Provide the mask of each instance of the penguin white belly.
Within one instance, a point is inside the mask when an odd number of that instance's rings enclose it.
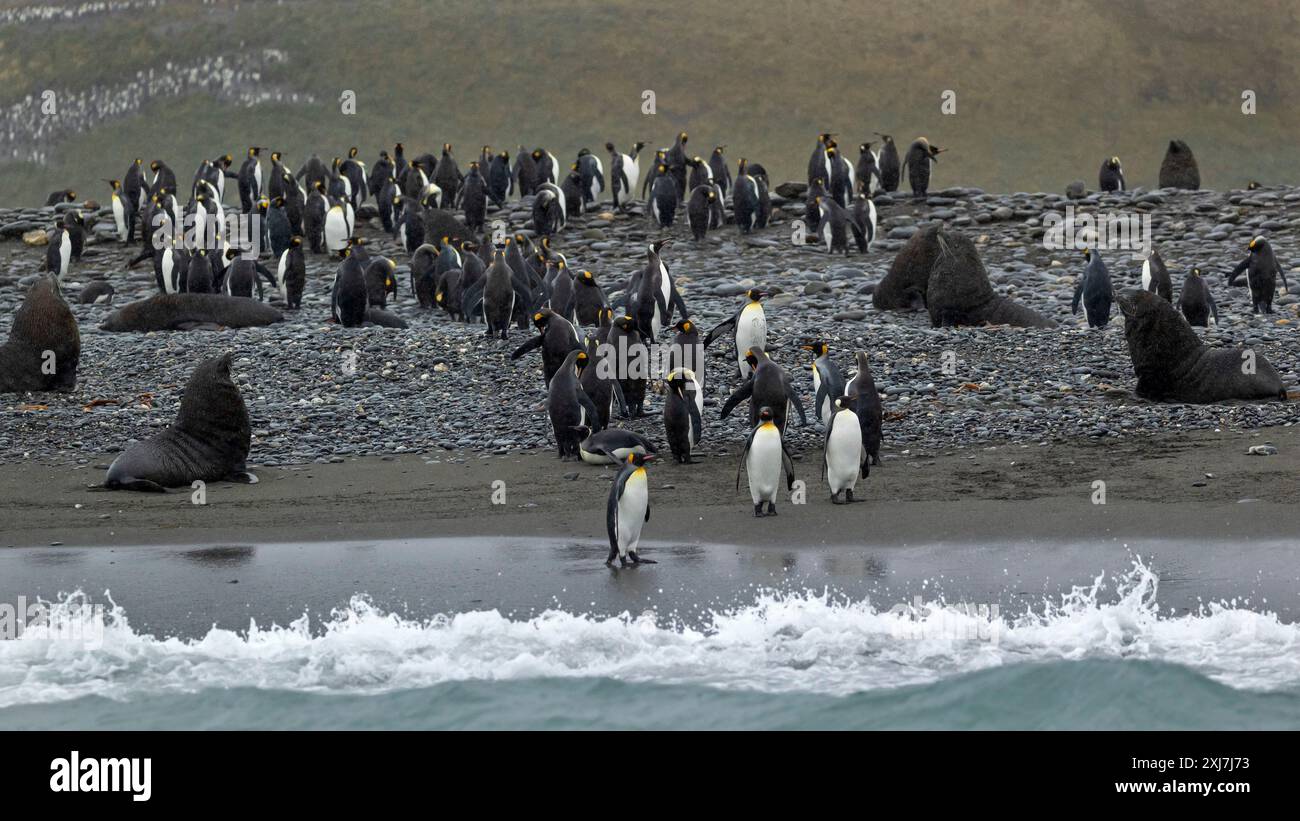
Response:
[[[868,248],[875,237],[877,230],[877,212],[873,202],[868,199],[867,204],[870,232],[867,238]]]
[[[161,264],[164,291],[167,293],[176,293],[178,289],[178,284],[174,275],[175,262],[174,257],[174,252],[170,249],[164,251]]]
[[[345,206],[346,228],[347,236],[350,237],[354,234],[355,214],[352,206],[349,201]]]
[[[1151,265],[1149,259],[1143,262],[1141,279],[1142,285],[1142,289],[1149,292],[1152,279],[1151,270]]]
[[[207,242],[206,210],[200,206],[195,211],[193,217],[193,243],[195,248],[209,248],[211,247]]]
[[[746,459],[746,467],[752,502],[756,505],[763,501],[775,503],[782,470],[782,450],[780,433],[774,424],[766,423],[755,434]]]
[[[831,226],[829,219],[823,209],[821,217],[820,231],[822,239],[828,253],[831,252],[833,240]]]
[[[586,463],[596,465],[607,465],[618,463],[602,453],[594,453],[586,450],[579,445],[580,458]]]
[[[124,207],[119,195],[115,191],[112,195],[112,208],[115,224],[120,239],[123,243],[127,241],[126,225]]]
[[[852,163],[845,162],[848,184],[848,196],[852,197],[852,192],[856,190],[856,173]]]
[[[70,235],[66,230],[61,234],[59,273],[58,277],[61,283],[68,272],[69,268],[72,251]]]
[[[341,206],[333,206],[327,214],[324,229],[327,251],[335,252],[347,246],[347,235],[346,217]]]
[[[256,163],[254,167],[254,174],[253,174],[256,187],[255,194],[260,194],[262,187],[262,171],[260,163]]]
[[[766,348],[767,343],[765,314],[760,304],[756,302],[750,302],[742,311],[741,315],[736,324],[736,335],[737,355],[742,376],[747,376],[751,370],[744,358],[747,351],[753,347]]]
[[[856,415],[853,411],[847,409],[836,412],[826,444],[826,458],[828,482],[833,493],[838,493],[843,489],[853,490],[859,475],[861,463],[862,440],[860,424]]]
[[[616,527],[619,553],[621,557],[637,550],[648,504],[648,484],[644,469],[639,469],[631,474],[624,484],[623,492],[618,500]]]
[[[276,273],[276,281],[282,298],[287,304],[287,287],[285,283],[289,252],[291,251],[287,250],[281,254]]]
[[[628,155],[623,155],[623,167],[629,188],[630,189],[626,192],[629,196],[633,196],[636,190],[639,179],[639,166],[637,160],[633,159]]]
[[[880,190],[879,174],[875,175],[870,175],[870,180],[869,193],[874,193]],[[873,162],[874,166],[879,170],[880,151],[872,152]]]

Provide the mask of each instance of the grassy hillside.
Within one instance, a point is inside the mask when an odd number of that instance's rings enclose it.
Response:
[[[32,202],[65,185],[102,195],[100,177],[120,175],[132,156],[163,157],[185,178],[201,158],[258,144],[283,150],[295,163],[312,150],[328,157],[357,143],[366,159],[399,139],[418,152],[451,140],[464,163],[484,142],[514,151],[518,142],[545,146],[565,160],[581,148],[642,139],[659,146],[686,128],[698,153],[725,142],[730,156],[761,160],[777,177],[801,177],[817,131],[832,129],[851,147],[879,129],[905,142],[922,133],[946,148],[934,184],[962,183],[1000,190],[1060,190],[1074,177],[1093,183],[1102,158],[1118,153],[1133,184],[1153,184],[1167,139],[1186,139],[1199,157],[1205,186],[1223,188],[1259,181],[1300,183],[1293,136],[1300,126],[1300,70],[1290,45],[1300,40],[1300,6],[1289,0],[1226,4],[1212,0],[1150,0],[1146,2],[1018,0],[895,0],[806,4],[759,0],[741,6],[669,2],[654,6],[623,0],[595,4],[556,0],[486,4],[472,0],[240,4],[179,1],[160,8],[0,29],[0,106],[13,105],[29,94],[123,82],[138,69],[273,48],[285,52],[287,63],[266,67],[263,83],[314,97],[315,103],[243,106],[208,94],[153,99],[128,116],[82,129],[53,145],[47,164],[0,164],[0,203]],[[336,100],[345,88],[357,92],[357,114],[343,116]],[[940,96],[946,88],[957,92],[957,115],[940,114]],[[1258,114],[1240,113],[1242,89],[1258,93]],[[641,114],[641,92],[657,93],[657,114]]]

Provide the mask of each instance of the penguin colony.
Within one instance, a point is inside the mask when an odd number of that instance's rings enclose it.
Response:
[[[701,335],[669,263],[690,265],[666,237],[649,242],[617,301],[610,301],[599,275],[562,253],[559,240],[571,218],[607,202],[620,211],[642,198],[648,220],[666,232],[684,213],[693,241],[732,224],[742,235],[766,227],[772,211],[768,174],[760,164],[738,157],[733,175],[722,144],[700,157],[681,131],[670,145],[645,155],[646,142],[604,143],[604,158],[584,148],[567,164],[543,147],[508,152],[484,145],[463,168],[448,143],[435,152],[410,156],[401,142],[367,163],[356,146],[327,162],[313,153],[292,170],[283,154],[259,146],[201,161],[186,186],[163,160],[133,159],[119,179],[105,179],[118,242],[142,244],[131,265],[152,261],[159,295],[116,311],[104,324],[106,331],[253,325],[276,321],[279,312],[259,304],[270,298],[291,311],[301,307],[307,253],[337,258],[329,321],[344,325],[406,326],[385,308],[399,293],[399,277],[422,308],[445,311],[450,321],[483,324],[485,345],[500,345],[512,328],[536,332],[509,354],[512,361],[540,357],[549,419],[559,459],[619,466],[606,505],[609,566],[649,563],[637,550],[651,511],[647,470],[660,449],[648,438],[616,426],[617,419],[646,416],[649,397],[661,391],[664,438],[675,463],[690,464],[702,436],[706,386],[732,384],[718,416],[725,420],[745,402],[745,445],[737,465],[736,490],[745,476],[755,517],[777,515],[777,501],[798,481],[785,435],[792,411],[809,426],[800,388],[787,370],[804,363],[779,363],[770,356],[763,287],[743,293],[732,316]],[[1174,303],[1171,276],[1157,251],[1143,263],[1140,290],[1118,295],[1098,249],[1086,247],[1072,307],[1093,328],[1107,326],[1114,304],[1121,307],[1139,379],[1138,394],[1190,401],[1287,398],[1270,366],[1263,362],[1260,379],[1213,378],[1215,374],[1168,375],[1170,349],[1185,363],[1214,360],[1189,328],[1218,318],[1218,307],[1200,266],[1191,268]],[[873,194],[896,191],[905,175],[915,197],[925,197],[941,149],[920,137],[901,155],[889,134],[860,143],[853,162],[829,132],[818,135],[808,165],[804,216],[809,239],[830,254],[869,253],[878,226]],[[828,342],[811,332],[800,346],[809,357],[812,422],[824,431],[820,477],[833,504],[849,504],[879,458],[884,416],[865,350],[854,352],[855,372],[844,375]],[[41,300],[54,300],[86,243],[82,212],[65,207],[49,236]],[[1271,313],[1273,296],[1285,275],[1266,238],[1259,235],[1227,278],[1230,286],[1244,275],[1254,313]],[[119,464],[106,483],[109,487],[154,490],[189,483],[189,472],[146,475],[152,462],[142,455],[134,467]],[[370,199],[384,229],[408,258],[404,264],[370,253],[356,232],[357,212]],[[925,309],[927,274],[953,267],[949,236],[937,233],[920,278],[891,309]],[[1159,173],[1173,187],[1196,188],[1200,178],[1187,144],[1174,140]],[[491,225],[491,213],[513,196],[531,200],[531,224],[511,233]],[[193,402],[172,433],[200,452],[204,442],[192,430],[219,429]],[[247,435],[242,444],[206,461],[215,475],[243,475]],[[726,341],[735,373],[706,375],[703,350]],[[1102,162],[1098,182],[1104,192],[1126,189],[1118,156]],[[196,383],[228,380],[229,358],[201,365],[217,375]],[[76,191],[52,191],[48,204],[76,203]],[[91,295],[109,302],[113,289],[103,283]]]

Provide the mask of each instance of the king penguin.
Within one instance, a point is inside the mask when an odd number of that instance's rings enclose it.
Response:
[[[854,502],[853,491],[859,477],[866,477],[866,462],[860,424],[856,414],[850,407],[851,401],[848,396],[836,396],[832,404],[832,413],[827,423],[824,444],[823,468],[831,491],[831,500],[835,505]],[[841,493],[845,496],[841,502]]]
[[[786,485],[788,490],[792,489],[794,480],[792,460],[784,445],[781,432],[773,420],[773,410],[765,405],[759,410],[757,423],[748,438],[737,469],[736,487],[738,491],[742,466],[747,475],[755,517],[776,515],[775,503],[783,470],[787,478]]]
[[[764,297],[771,296],[769,292],[759,289],[751,289],[745,293],[746,301],[732,317],[718,324],[707,334],[704,344],[706,348],[727,328],[732,328],[734,339],[734,354],[741,380],[747,378],[753,370],[745,357],[751,348],[766,348],[767,340],[767,328],[766,317],[761,302]]]
[[[1084,256],[1088,266],[1079,280],[1073,296],[1072,313],[1077,315],[1082,300],[1089,327],[1094,328],[1106,326],[1109,322],[1113,300],[1113,291],[1109,274],[1099,254],[1095,253],[1090,249],[1085,249]]]
[[[606,565],[612,568],[615,557],[619,559],[621,566],[641,564],[654,564],[654,560],[638,558],[638,549],[644,523],[649,520],[650,512],[648,493],[648,482],[645,465],[655,458],[651,455],[632,453],[612,485],[607,506],[607,529],[610,545]]]

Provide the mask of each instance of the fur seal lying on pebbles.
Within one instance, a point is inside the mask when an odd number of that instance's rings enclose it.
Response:
[[[283,320],[281,312],[268,305],[248,299],[227,296],[219,294],[177,293],[173,294],[160,294],[128,304],[110,314],[100,326],[101,330],[113,332],[141,332],[226,327],[236,328],[269,325]]]
[[[243,398],[230,376],[231,353],[204,360],[196,367],[185,388],[176,421],[161,433],[131,446],[116,458],[108,469],[104,488],[160,492],[170,487],[188,486],[195,480],[210,481],[229,480],[255,484],[257,478],[245,470],[251,442],[250,420]]]
[[[987,273],[973,241],[962,232],[939,229],[934,240],[938,250],[929,278],[926,301],[933,327],[992,324],[1039,328],[1056,328],[1056,323],[1025,306],[995,293],[989,281]]]
[[[75,387],[80,350],[80,338],[76,319],[61,294],[54,276],[45,276],[31,286],[22,304],[15,313],[9,337],[0,350],[0,393],[35,391],[69,391]]]
[[[1171,304],[1154,293],[1143,291],[1127,291],[1116,297],[1125,321],[1125,334],[1137,379],[1136,394],[1148,400],[1193,403],[1212,403],[1230,400],[1253,400],[1286,399],[1285,389],[1276,371],[1260,354],[1241,348],[1210,349],[1203,345],[1191,327]]]

